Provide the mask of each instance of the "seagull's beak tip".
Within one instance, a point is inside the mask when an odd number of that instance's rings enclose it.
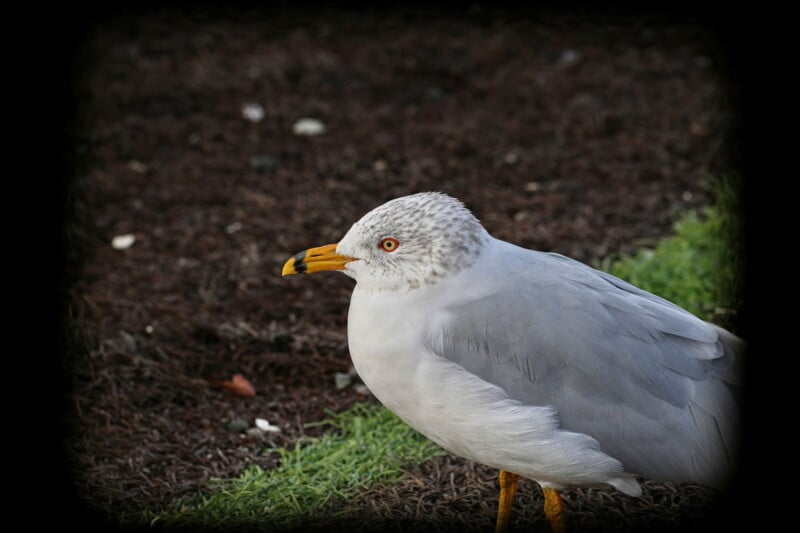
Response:
[[[294,257],[293,257],[286,261],[281,270],[281,276],[284,277],[290,275],[297,274],[298,272],[296,268],[296,262]]]

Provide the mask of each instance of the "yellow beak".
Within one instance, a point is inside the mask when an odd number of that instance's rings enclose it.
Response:
[[[337,244],[330,244],[324,246],[313,248],[300,252],[289,259],[284,265],[282,269],[282,276],[294,274],[309,274],[321,271],[330,270],[343,270],[346,263],[357,259],[335,253]]]

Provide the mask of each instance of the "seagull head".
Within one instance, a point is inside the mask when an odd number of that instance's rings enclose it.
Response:
[[[338,270],[355,279],[362,289],[383,290],[413,289],[435,283],[468,267],[474,263],[489,235],[477,219],[459,200],[440,192],[424,192],[394,199],[370,211],[354,224],[338,243],[305,250],[290,258],[283,267],[282,274],[312,273],[324,270]]]

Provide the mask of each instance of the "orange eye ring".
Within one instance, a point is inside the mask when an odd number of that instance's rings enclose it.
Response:
[[[394,251],[398,248],[400,244],[398,240],[392,237],[388,237],[380,240],[378,247],[382,250],[390,253]]]

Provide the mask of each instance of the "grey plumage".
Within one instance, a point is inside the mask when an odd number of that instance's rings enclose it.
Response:
[[[510,397],[528,405],[546,405],[555,408],[562,428],[597,438],[602,451],[620,460],[627,471],[655,479],[720,486],[732,469],[738,440],[737,409],[738,372],[735,367],[743,344],[735,336],[698,318],[670,302],[584,264],[556,254],[536,252],[504,243],[505,253],[497,262],[504,267],[477,296],[447,309],[439,324],[441,336],[429,340],[433,351],[506,391]]]

